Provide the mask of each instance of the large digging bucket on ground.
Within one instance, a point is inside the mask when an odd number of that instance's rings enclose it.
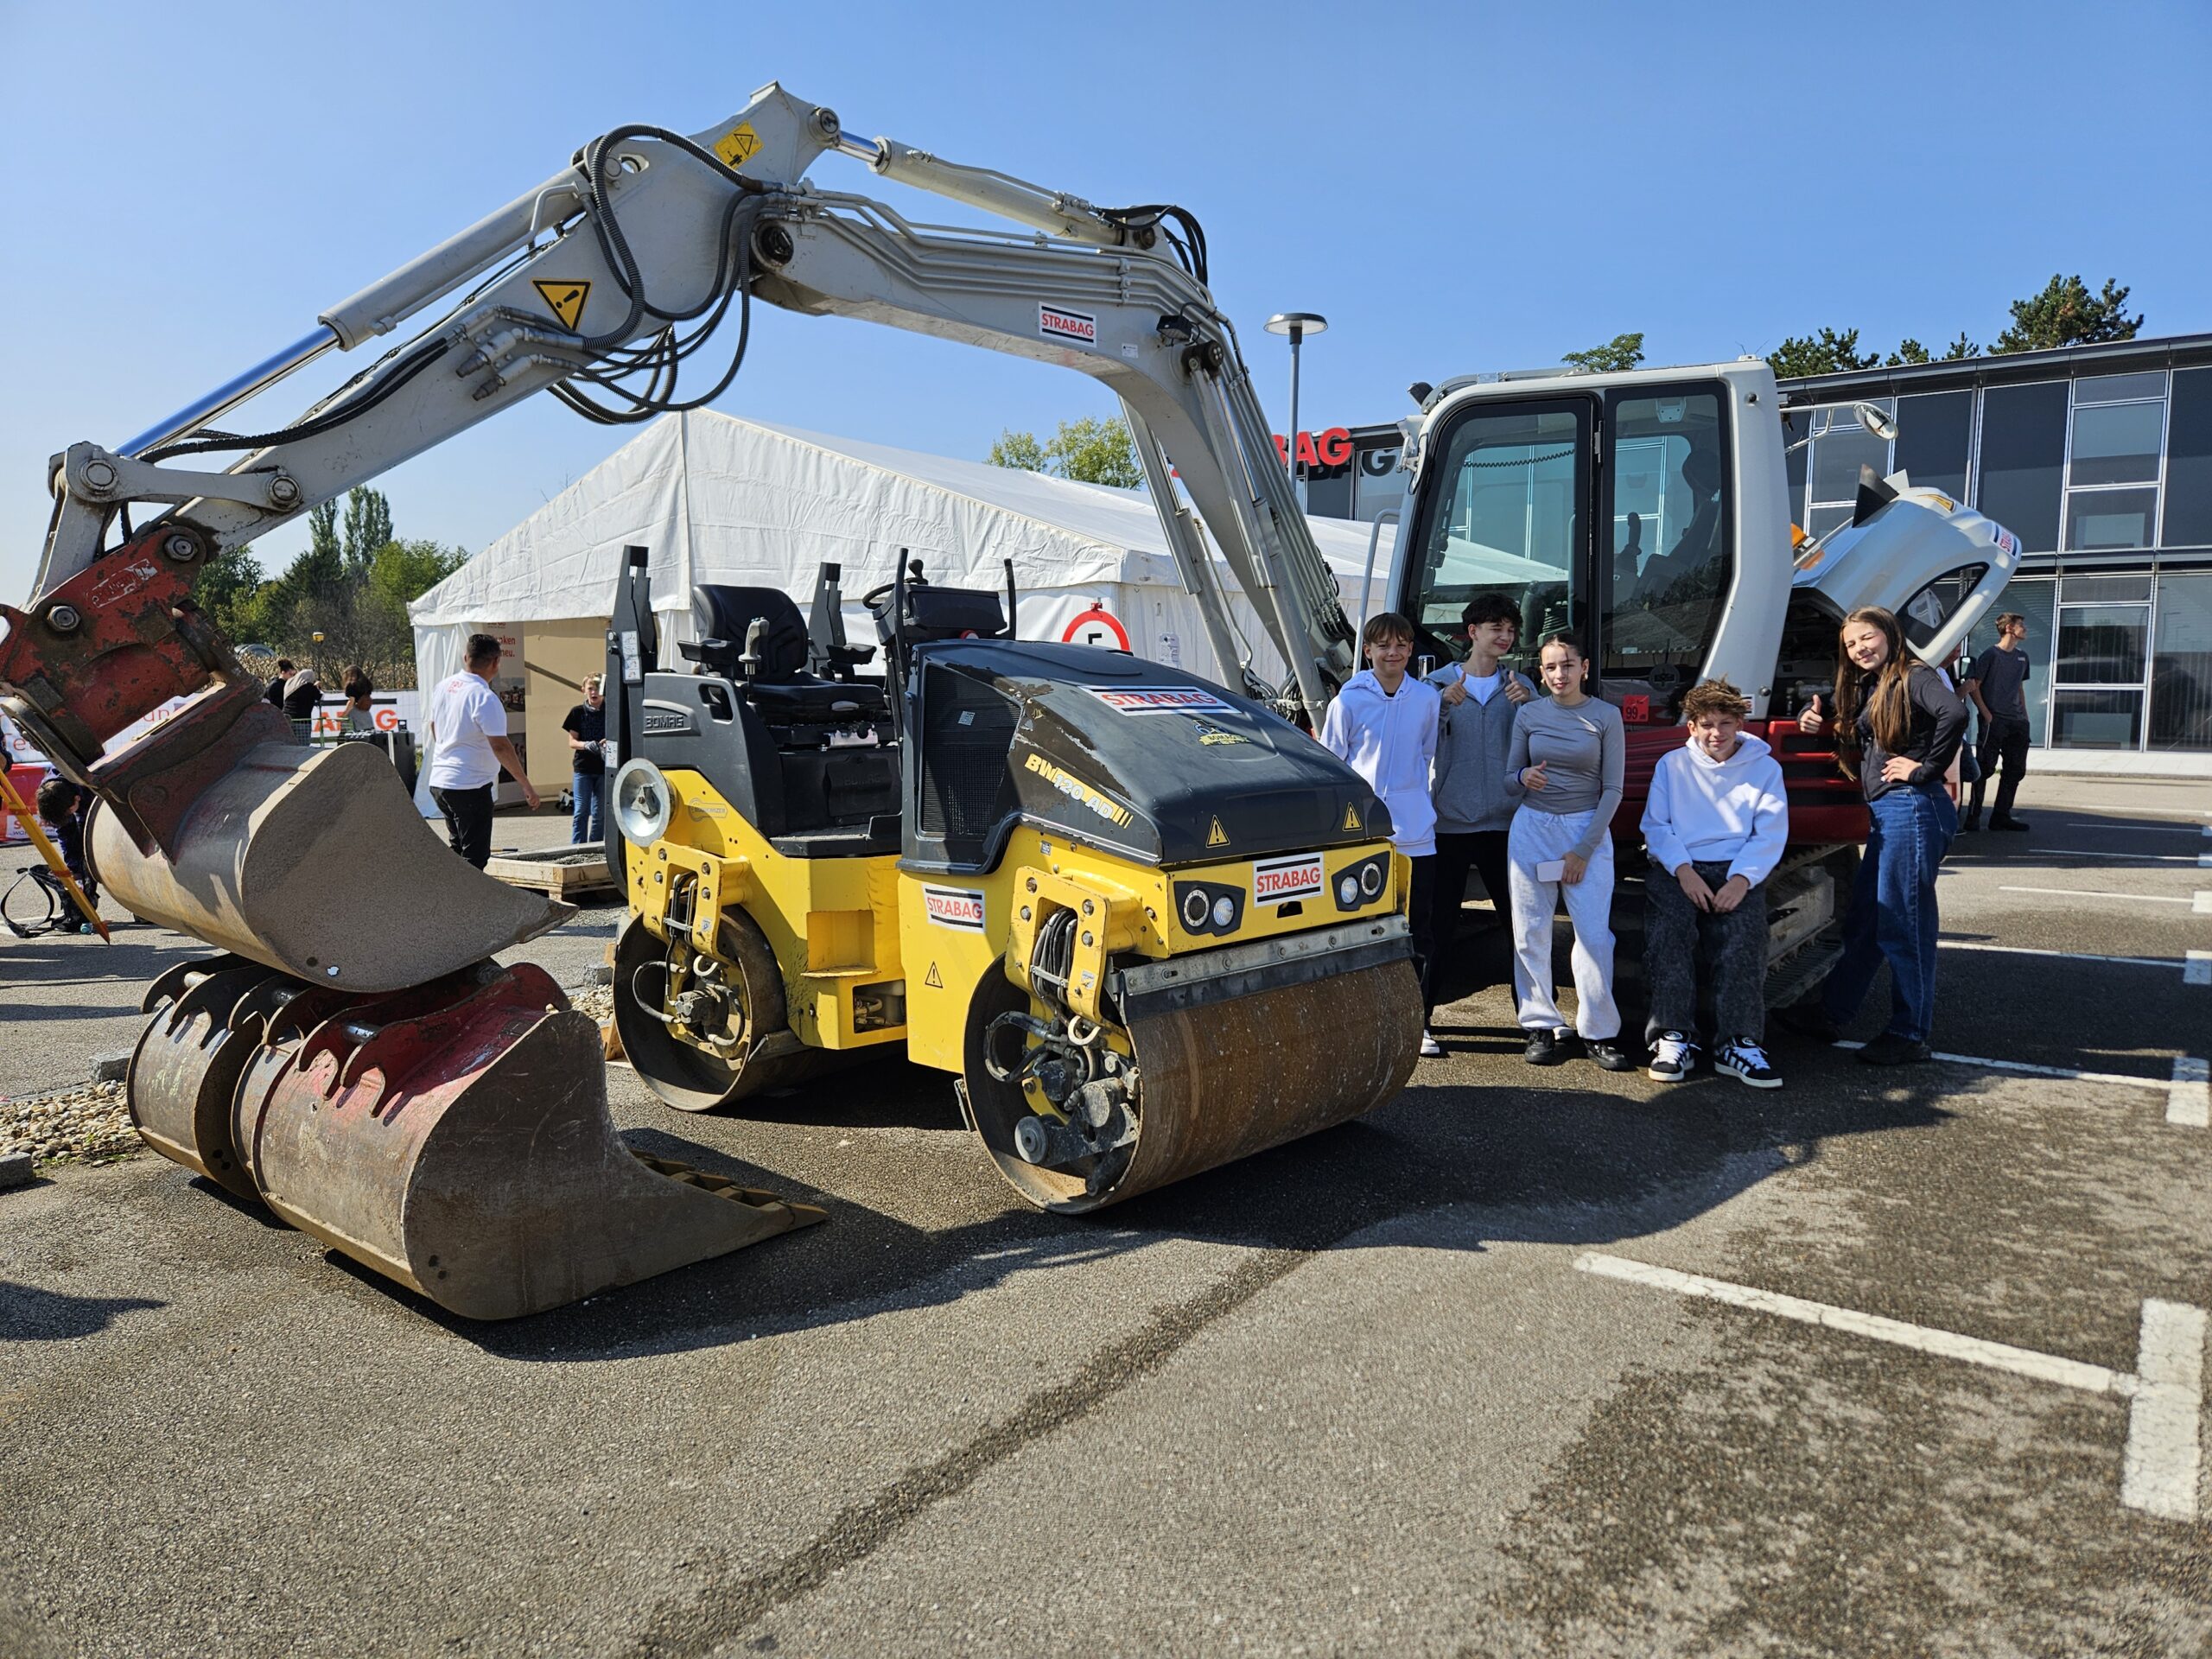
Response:
[[[131,1070],[132,1115],[155,1148],[268,1207],[326,1244],[466,1318],[491,1320],[537,1313],[823,1219],[822,1211],[627,1150],[608,1116],[596,1027],[537,966],[480,963],[411,990],[353,998],[221,958],[168,975]],[[228,1079],[232,1085],[226,1120],[213,1105]]]
[[[493,880],[453,853],[422,818],[387,758],[363,744],[314,749],[282,742],[252,746],[206,786],[170,838],[174,852],[134,840],[121,813],[95,811],[87,841],[99,880],[135,913],[298,978],[357,993],[393,990],[448,974],[543,932],[574,913],[573,906]]]
[[[1227,974],[1128,1000],[1127,1033],[1139,1085],[1136,1138],[1130,1147],[1061,1168],[1031,1163],[1015,1152],[1014,1128],[1031,1109],[1018,1085],[994,1077],[972,1036],[963,1084],[974,1124],[1002,1173],[1033,1203],[1065,1214],[1090,1211],[1357,1117],[1397,1096],[1414,1071],[1423,1018],[1418,982],[1401,945],[1395,960],[1375,961],[1345,951],[1341,970],[1289,984],[1268,984],[1268,969]],[[1007,983],[1001,1005],[1025,1003]]]

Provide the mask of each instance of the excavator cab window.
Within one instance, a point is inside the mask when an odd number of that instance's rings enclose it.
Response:
[[[1608,536],[1599,575],[1605,588],[1599,649],[1605,695],[1648,723],[1672,724],[1709,651],[1730,583],[1727,404],[1719,387],[1650,390],[1639,387],[1609,393],[1602,480]]]
[[[1427,487],[1412,533],[1421,551],[1401,604],[1417,628],[1416,653],[1444,661],[1463,658],[1468,648],[1462,613],[1478,595],[1500,593],[1518,605],[1524,622],[1515,664],[1532,674],[1542,639],[1552,631],[1586,626],[1590,431],[1595,401],[1574,397],[1469,406],[1440,436],[1435,486]]]

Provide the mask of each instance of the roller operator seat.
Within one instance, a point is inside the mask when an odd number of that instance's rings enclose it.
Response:
[[[706,671],[728,679],[739,688],[772,726],[840,725],[887,719],[888,707],[885,687],[878,682],[823,680],[806,672],[809,632],[798,605],[782,589],[700,583],[693,588],[692,615],[696,643],[681,646],[682,652]],[[747,678],[746,643],[756,621],[763,625],[754,652],[758,660],[753,677]]]

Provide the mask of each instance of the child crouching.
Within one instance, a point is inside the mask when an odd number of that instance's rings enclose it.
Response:
[[[1649,1077],[1662,1082],[1678,1081],[1694,1067],[1697,1054],[1698,950],[1701,936],[1712,939],[1714,960],[1714,1068],[1757,1088],[1778,1088],[1783,1081],[1763,1050],[1768,920],[1765,881],[1782,855],[1787,837],[1786,796],[1781,767],[1762,740],[1741,733],[1751,704],[1726,680],[1707,680],[1693,688],[1684,702],[1688,741],[1661,759],[1651,784],[1642,825],[1652,867],[1646,879],[1645,963],[1650,1004]]]

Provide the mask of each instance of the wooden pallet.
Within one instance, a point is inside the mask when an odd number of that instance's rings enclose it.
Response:
[[[582,843],[531,852],[494,855],[485,867],[488,874],[508,884],[542,891],[557,899],[569,899],[582,893],[614,889],[614,880],[606,864],[602,843]]]

